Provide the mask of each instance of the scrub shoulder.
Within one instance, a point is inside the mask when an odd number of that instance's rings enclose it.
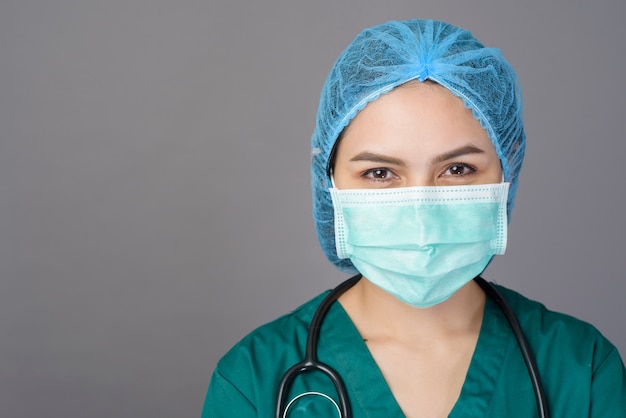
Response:
[[[278,384],[282,376],[289,367],[303,360],[309,324],[317,307],[328,292],[327,291],[304,304],[293,311],[257,328],[232,347],[219,361],[213,373],[204,405],[202,418],[274,416],[267,411],[273,411]]]
[[[593,325],[569,315],[549,310],[543,304],[529,299],[514,291],[501,286],[496,286],[512,308],[528,340],[536,359],[552,416],[574,416],[573,410],[577,411],[575,416],[602,417],[626,417],[626,370],[617,348]]]

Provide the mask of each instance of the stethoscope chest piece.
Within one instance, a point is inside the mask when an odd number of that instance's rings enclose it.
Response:
[[[296,404],[300,400],[304,398],[313,397],[321,397],[328,401],[328,402],[337,414],[337,418],[342,418],[341,410],[339,406],[335,400],[329,396],[325,394],[320,392],[311,391],[309,392],[305,392],[300,394],[295,397],[287,404],[281,418],[287,418],[290,408]],[[327,415],[329,414],[320,412],[320,416],[331,418],[331,415]],[[310,416],[309,412],[307,410],[307,416]]]

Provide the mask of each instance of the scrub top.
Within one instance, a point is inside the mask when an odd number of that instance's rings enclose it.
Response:
[[[503,287],[497,286],[515,313],[535,355],[552,417],[626,418],[626,371],[617,349],[592,326],[575,318],[547,310],[544,306]],[[255,330],[236,345],[219,361],[211,379],[202,414],[203,418],[231,418],[274,417],[278,384],[286,370],[304,359],[308,327],[314,313],[325,294],[322,294],[289,314]],[[468,417],[538,417],[535,397],[526,367],[517,342],[505,317],[495,303],[487,298],[481,330],[460,396],[449,416],[453,418]],[[336,370],[342,377],[346,386],[354,418],[387,418],[404,416],[362,338],[339,302],[334,302],[323,323],[318,348],[318,359]],[[296,399],[288,410],[287,417],[339,417],[335,406],[323,396],[311,394]],[[306,392],[322,393],[339,402],[332,381],[318,372],[309,372],[295,379],[288,401]]]

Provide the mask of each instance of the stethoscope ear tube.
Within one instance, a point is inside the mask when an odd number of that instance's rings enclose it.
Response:
[[[549,414],[546,397],[538,371],[537,364],[528,342],[514,313],[500,292],[490,283],[478,275],[474,280],[499,307],[505,316],[511,327],[527,367],[535,395],[540,418],[549,418]]]

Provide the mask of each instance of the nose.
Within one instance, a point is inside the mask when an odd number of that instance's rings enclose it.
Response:
[[[425,171],[419,171],[415,170],[408,173],[406,180],[406,187],[431,186],[437,186],[437,177],[432,173]]]

